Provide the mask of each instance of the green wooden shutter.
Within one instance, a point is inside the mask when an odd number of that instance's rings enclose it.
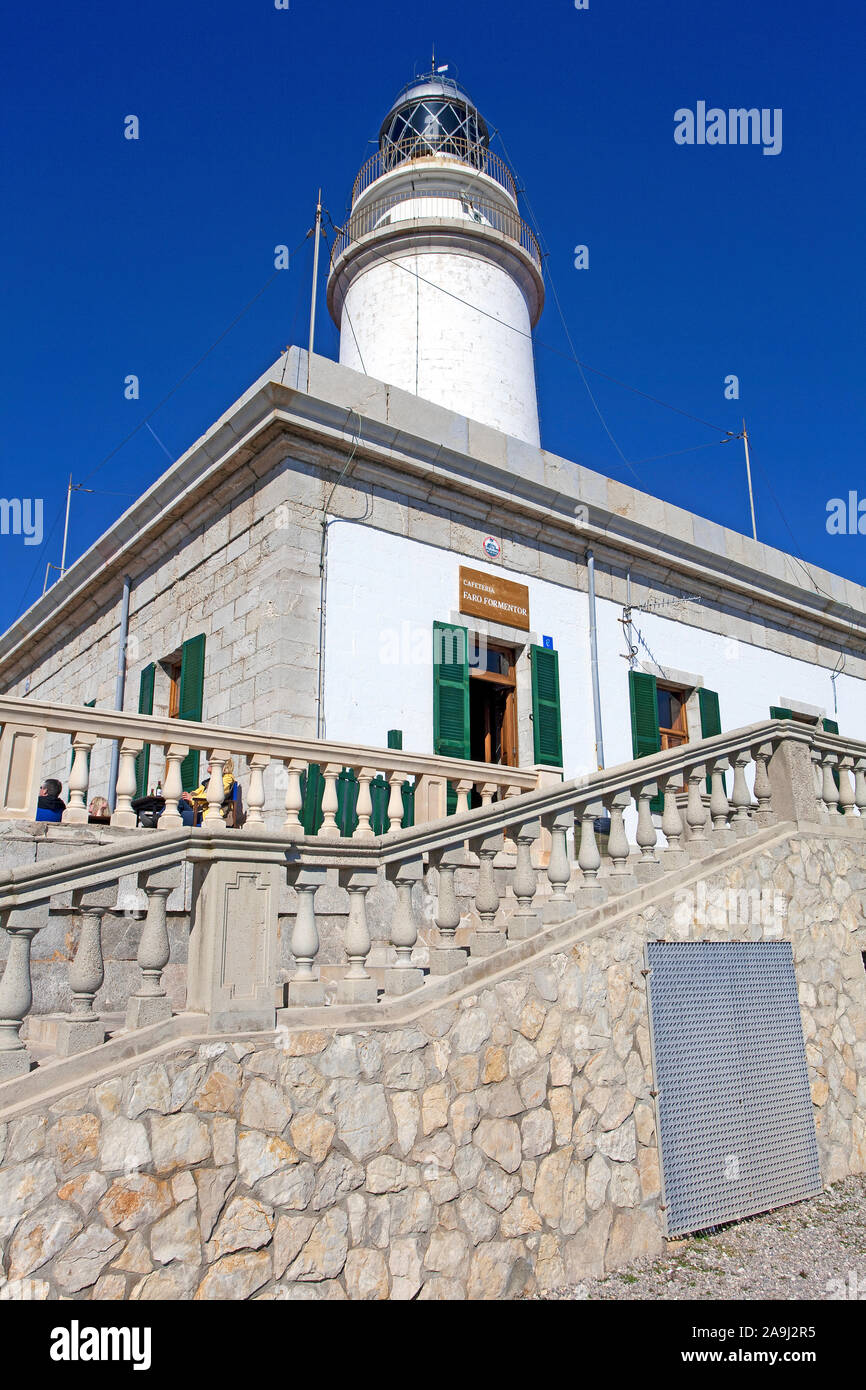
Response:
[[[392,729],[387,732],[387,746],[389,749],[402,750],[403,744],[403,737],[402,730],[398,729]]]
[[[433,681],[434,751],[437,755],[466,759],[470,758],[470,719],[468,647],[467,628],[433,621]],[[453,814],[457,803],[456,788],[448,782],[446,801],[446,814]]]
[[[433,622],[433,679],[434,751],[437,755],[468,759],[470,755],[468,635],[465,627]]]
[[[629,689],[633,750],[634,759],[641,758],[661,751],[657,688],[656,678],[652,675],[630,669],[629,673]]]
[[[202,634],[183,642],[179,691],[179,705],[178,714],[180,719],[200,722],[203,714],[203,692],[206,637]],[[191,791],[200,784],[200,755],[197,750],[188,752],[181,765],[182,790]]]
[[[656,678],[650,674],[629,670],[629,692],[633,750],[633,757],[637,759],[661,751],[661,738],[659,724],[657,685]],[[650,800],[650,809],[655,815],[663,812],[663,796],[658,794]]]
[[[770,707],[769,713],[771,719],[789,719],[793,717],[792,711],[781,707]]]
[[[140,677],[138,713],[149,715],[153,713],[153,706],[155,671],[155,663],[151,663],[142,670]],[[148,791],[148,785],[150,750],[150,744],[145,744],[135,763],[136,773],[136,797],[146,796]]]
[[[317,835],[323,820],[322,804],[324,789],[324,778],[320,764],[312,764],[308,766],[306,774],[302,774],[301,783],[302,800],[301,819],[305,835]]]
[[[701,732],[703,739],[722,733],[720,717],[719,698],[717,693],[700,687],[698,691],[701,726]],[[711,776],[707,775],[706,786],[707,793],[711,795],[712,785]]]
[[[532,706],[534,745],[534,759],[536,764],[562,767],[562,747],[558,652],[551,648],[531,646],[530,651],[532,686]]]

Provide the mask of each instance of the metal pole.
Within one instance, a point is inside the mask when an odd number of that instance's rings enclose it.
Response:
[[[126,663],[131,582],[130,576],[124,576],[120,621],[119,644],[114,708],[119,711],[123,709],[125,689]],[[111,811],[116,809],[116,789],[119,767],[119,741],[115,740],[112,745],[109,775],[108,800]]]
[[[589,548],[586,553],[588,579],[591,660],[591,678],[597,764],[599,769],[604,768],[604,755],[598,670],[597,629],[593,551]]]
[[[319,244],[321,232],[322,196],[320,187],[318,194],[314,237],[315,237],[309,335],[307,374],[307,393],[310,393],[311,363],[313,353],[316,309],[317,284],[319,255]]]
[[[72,480],[72,475],[70,474],[67,493],[67,499],[64,530],[60,572],[61,579],[65,571],[65,564],[70,513],[71,493],[73,485]]]
[[[750,504],[753,539],[757,541],[755,512],[752,483],[749,449],[749,445],[745,419],[743,421],[743,437],[745,453],[746,467]]]

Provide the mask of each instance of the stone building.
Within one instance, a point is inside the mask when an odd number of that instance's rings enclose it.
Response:
[[[538,246],[518,210],[512,174],[488,147],[487,126],[466,94],[449,79],[435,75],[407,87],[383,121],[379,148],[357,176],[351,213],[331,264],[327,299],[340,331],[340,364],[291,348],[0,638],[0,692],[11,695],[114,709],[120,649],[127,655],[123,709],[248,728],[455,756],[573,776],[786,711],[801,720],[854,734],[866,708],[866,596],[859,586],[541,449],[530,336],[545,297]],[[52,740],[45,769],[65,779],[69,769],[68,739]],[[95,749],[90,788],[110,791],[108,752]],[[140,790],[160,780],[160,753],[139,761]],[[184,786],[196,785],[201,761],[194,751],[183,765]],[[128,584],[128,628],[123,623],[125,580]]]

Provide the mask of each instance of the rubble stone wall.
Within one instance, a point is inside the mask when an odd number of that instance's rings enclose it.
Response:
[[[866,1169],[866,986],[863,890],[866,885],[866,841],[800,834],[704,881],[706,893],[738,891],[740,905],[768,893],[785,919],[710,922],[684,911],[681,895],[634,914],[626,928],[606,926],[399,1027],[268,1034],[259,1042],[222,1040],[188,1046],[24,1114],[3,1126],[0,1147],[0,1233],[7,1297],[238,1299],[495,1299],[600,1274],[663,1248],[663,1226],[644,967],[647,939],[792,940],[823,1177],[827,1183]]]

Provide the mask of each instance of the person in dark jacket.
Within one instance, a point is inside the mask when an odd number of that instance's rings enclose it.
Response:
[[[66,806],[60,795],[63,785],[56,779],[50,778],[45,780],[40,790],[37,806],[36,821],[60,822]]]

